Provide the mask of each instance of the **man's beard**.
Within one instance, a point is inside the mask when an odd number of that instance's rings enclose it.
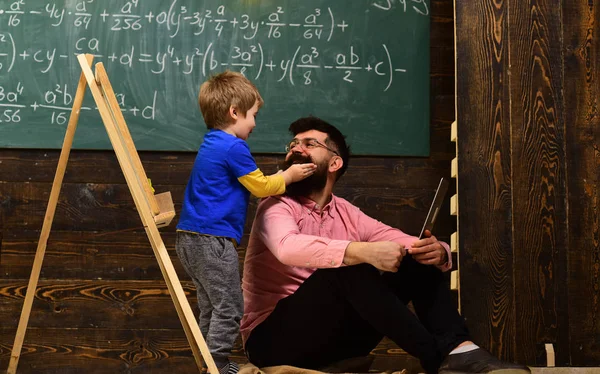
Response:
[[[292,164],[311,163],[315,163],[318,167],[312,175],[300,181],[292,183],[286,187],[286,194],[290,196],[309,196],[311,193],[323,190],[327,182],[328,165],[328,161],[318,164],[312,160],[309,156],[304,156],[300,154],[292,154],[287,160],[282,161],[281,168],[286,171]]]

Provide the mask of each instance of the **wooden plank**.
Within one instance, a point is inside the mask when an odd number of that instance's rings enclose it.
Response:
[[[166,372],[191,373],[195,371],[195,363],[189,346],[181,329],[163,329],[154,327],[142,330],[129,330],[88,328],[76,329],[32,328],[27,331],[34,342],[25,342],[23,355],[19,368],[19,374],[37,374],[41,373],[72,374],[80,373],[99,374],[129,373],[162,374]],[[423,371],[417,359],[403,351],[385,337],[371,353],[374,358],[371,370],[378,373],[391,369],[406,369],[413,374]],[[14,329],[0,328],[0,368],[5,367],[8,356],[5,349],[14,333]],[[234,343],[231,359],[241,365],[248,362],[243,350],[241,338]]]
[[[40,280],[37,288],[29,322],[29,327],[42,328],[86,328],[143,329],[152,327],[164,329],[175,329],[182,328],[167,287],[164,281],[148,281],[82,280]],[[0,310],[0,320],[4,321],[3,326],[7,328],[14,328],[18,319],[26,285],[26,281],[0,281],[0,296],[3,300],[3,306]],[[195,287],[190,279],[182,283],[186,297],[193,306],[193,315],[198,315]]]
[[[454,76],[453,72],[441,72],[437,73],[431,72],[430,77],[430,92],[431,96],[450,96],[454,95]],[[450,59],[454,56],[451,50],[447,53]],[[431,52],[430,57],[431,59]]]
[[[142,224],[127,185],[123,184],[65,183],[62,187],[62,191],[52,228],[56,230],[93,231],[113,231],[137,228],[141,228]],[[6,220],[4,227],[8,229],[38,229],[42,224],[42,216],[48,196],[49,183],[12,183],[0,182],[0,196],[5,202],[3,206],[3,213]],[[171,190],[174,197],[182,198],[185,188],[184,184],[174,186],[156,186],[157,192],[166,189]],[[176,201],[175,210],[180,211],[180,203]]]
[[[508,17],[511,23],[508,49],[511,57],[511,123],[513,234],[515,315],[516,331],[515,352],[517,360],[532,365],[545,365],[545,353],[543,343],[555,343],[557,365],[570,365],[569,354],[567,280],[567,251],[569,247],[567,227],[566,149],[563,94],[562,37],[562,5],[553,0],[538,0],[534,2],[510,2]]]
[[[451,135],[450,139],[452,142],[456,142],[457,141],[458,133],[457,121],[454,121],[451,126]]]
[[[451,174],[450,174],[452,178],[457,178],[458,176],[458,158],[456,157],[452,160],[451,165]]]
[[[169,225],[172,220],[176,215],[174,205],[170,191],[168,191],[156,195],[154,197],[158,207],[159,207],[159,213],[154,217],[154,221],[155,221],[158,227],[165,227]]]
[[[54,229],[48,243],[40,278],[54,280],[100,279],[119,280],[162,280],[163,278],[147,237],[144,231],[127,232],[58,231]],[[0,263],[0,280],[23,280],[29,277],[40,231],[11,230],[4,230],[2,245],[2,257]],[[179,276],[187,279],[186,274],[178,260],[174,249],[175,241],[175,231],[161,233]],[[240,256],[244,255],[243,248]]]
[[[459,290],[460,286],[459,277],[459,270],[455,270],[450,273],[450,281],[451,279],[450,285],[450,289],[454,291],[455,290]]]
[[[181,328],[175,330],[163,329],[154,326],[143,330],[126,330],[94,328],[84,329],[55,329],[49,328],[39,329],[35,328],[28,330],[28,339],[24,344],[22,361],[19,367],[19,374],[33,374],[44,373],[67,374],[85,373],[96,374],[130,373],[147,374],[162,374],[167,372],[184,373],[195,373],[197,369],[189,345]],[[7,360],[5,351],[8,336],[14,335],[15,330],[2,328],[0,332],[0,367],[4,367]],[[240,340],[233,349],[232,360],[242,363],[247,362],[243,354]]]
[[[455,233],[452,233],[450,241],[451,251],[454,252],[458,252],[458,232],[453,232]]]
[[[600,150],[599,145],[600,129],[600,4],[596,1],[576,0],[563,3],[564,77],[564,111],[565,115],[568,186],[568,215],[569,241],[568,262],[569,266],[568,287],[570,358],[570,366],[600,366],[600,347],[598,338],[600,334],[600,252]]]
[[[452,77],[452,87],[454,87],[454,75],[455,77],[454,62],[454,48],[451,44],[447,46],[439,45],[437,46],[430,46],[430,77],[433,78],[437,76],[444,76]],[[441,93],[432,86],[432,96],[436,96],[446,94],[445,90]],[[448,94],[454,96],[454,88],[451,89],[453,90],[447,93]],[[452,15],[450,21],[453,25]],[[449,0],[443,0],[447,2]]]
[[[338,185],[357,186],[371,186],[397,188],[422,189],[431,186],[436,187],[442,173],[449,175],[447,160],[453,156],[444,156],[439,159],[362,157],[351,158],[349,168]],[[0,182],[52,182],[58,159],[58,150],[2,149],[0,153]],[[64,182],[69,183],[114,184],[122,184],[126,182],[113,151],[96,151],[72,150]],[[161,186],[186,185],[192,169],[196,154],[189,152],[140,152],[140,158],[148,176],[153,180],[154,187]],[[267,174],[276,173],[279,164],[283,161],[283,155],[255,155],[258,167]],[[173,199],[180,200],[178,196],[173,193]],[[22,170],[29,170],[29,173],[23,173]],[[449,143],[446,137],[443,143]]]
[[[546,345],[545,343],[546,357],[546,366],[549,367],[555,367],[555,353],[553,345],[554,344],[548,343]]]
[[[158,282],[139,282],[107,281],[67,282],[47,281],[41,282],[40,289],[36,294],[35,307],[32,311],[29,330],[44,329],[59,331],[79,330],[86,334],[81,338],[89,338],[98,333],[102,334],[108,330],[128,330],[132,331],[155,330],[177,330],[181,328],[165,285]],[[7,300],[6,308],[0,309],[0,316],[6,323],[2,328],[14,330],[13,324],[16,318],[11,312],[12,308],[22,297],[23,284],[5,282],[1,282],[1,296]],[[386,337],[373,351],[378,355],[407,355]],[[192,282],[184,282],[185,289],[196,315],[198,311],[196,303],[194,287]],[[38,342],[29,338],[29,342]]]
[[[471,334],[476,343],[490,350],[494,354],[506,359],[513,359],[515,350],[514,337],[516,333],[513,298],[513,272],[512,237],[510,221],[511,214],[510,104],[508,73],[509,62],[508,47],[508,1],[483,0],[479,1],[454,1],[456,16],[457,121],[461,124],[458,128],[458,173],[460,180],[458,186],[459,204],[459,266],[461,273],[460,298],[462,316],[466,316]]]
[[[458,215],[459,207],[458,199],[458,195],[456,194],[455,194],[451,196],[450,203],[450,214],[454,216]]]
[[[72,230],[77,231],[116,231],[139,228],[142,226],[133,201],[126,185],[120,184],[65,183],[62,188],[62,195],[59,200],[60,205],[54,220],[54,229],[62,231]],[[336,188],[336,193],[358,206],[368,214],[389,224],[400,228],[409,233],[418,234],[420,229],[419,224],[424,219],[439,179],[427,188],[414,189],[402,188],[402,183],[392,189],[375,187],[375,182],[366,187],[357,187],[342,183]],[[34,229],[40,228],[43,211],[43,203],[47,198],[48,183],[4,183],[0,182],[0,197],[6,201],[3,212],[6,220],[5,229]],[[169,190],[173,194],[176,213],[180,212],[185,185],[154,186],[158,191]],[[448,238],[453,229],[450,217],[443,213],[436,224],[436,232],[443,228],[444,236]],[[254,217],[257,199],[252,199],[247,217]],[[247,221],[246,232],[250,231],[251,221]],[[175,229],[174,227],[162,229],[168,232]]]
[[[435,0],[430,2],[429,1],[431,15],[432,25],[435,24],[435,26],[431,27],[430,34],[430,46],[433,47],[448,46],[453,44],[453,25],[454,25],[452,17],[452,2],[446,1]]]

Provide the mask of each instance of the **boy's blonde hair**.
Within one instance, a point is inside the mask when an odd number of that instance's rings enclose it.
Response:
[[[208,128],[223,129],[233,123],[229,114],[229,110],[231,106],[235,107],[239,113],[245,117],[248,110],[252,108],[257,102],[260,109],[264,102],[256,87],[245,77],[240,73],[227,70],[211,77],[201,85],[198,98],[199,106],[205,122]]]

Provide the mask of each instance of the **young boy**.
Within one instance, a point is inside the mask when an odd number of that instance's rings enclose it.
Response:
[[[287,185],[305,178],[313,173],[317,166],[311,163],[295,165],[283,172],[266,177],[257,167],[246,141],[255,126],[255,117],[263,101],[256,87],[240,73],[226,71],[211,78],[202,84],[199,93],[199,103],[202,114],[209,131],[205,135],[197,155],[185,193],[180,219],[177,226],[176,251],[184,268],[192,279],[197,289],[197,298],[200,311],[199,326],[220,374],[238,372],[237,364],[229,361],[231,350],[239,332],[239,324],[243,314],[243,302],[236,245],[241,242],[250,193],[260,198],[284,193]]]

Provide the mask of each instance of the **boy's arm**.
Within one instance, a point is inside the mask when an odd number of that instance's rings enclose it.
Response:
[[[255,196],[261,198],[270,196],[283,194],[289,184],[303,179],[313,174],[316,169],[316,165],[309,163],[303,164],[295,164],[291,166],[286,170],[270,176],[265,176],[260,169],[257,169],[252,172],[238,178],[241,184]]]
[[[252,194],[260,198],[273,195],[282,194],[285,190],[285,181],[283,176],[265,176],[257,166],[254,159],[251,154],[247,144],[241,140],[236,142],[228,149],[228,157],[226,161],[233,174],[244,187]]]
[[[238,181],[253,195],[260,198],[275,195],[279,195],[285,192],[286,183],[282,174],[277,174],[269,176],[265,176],[260,169],[257,169],[252,172],[238,178]]]

